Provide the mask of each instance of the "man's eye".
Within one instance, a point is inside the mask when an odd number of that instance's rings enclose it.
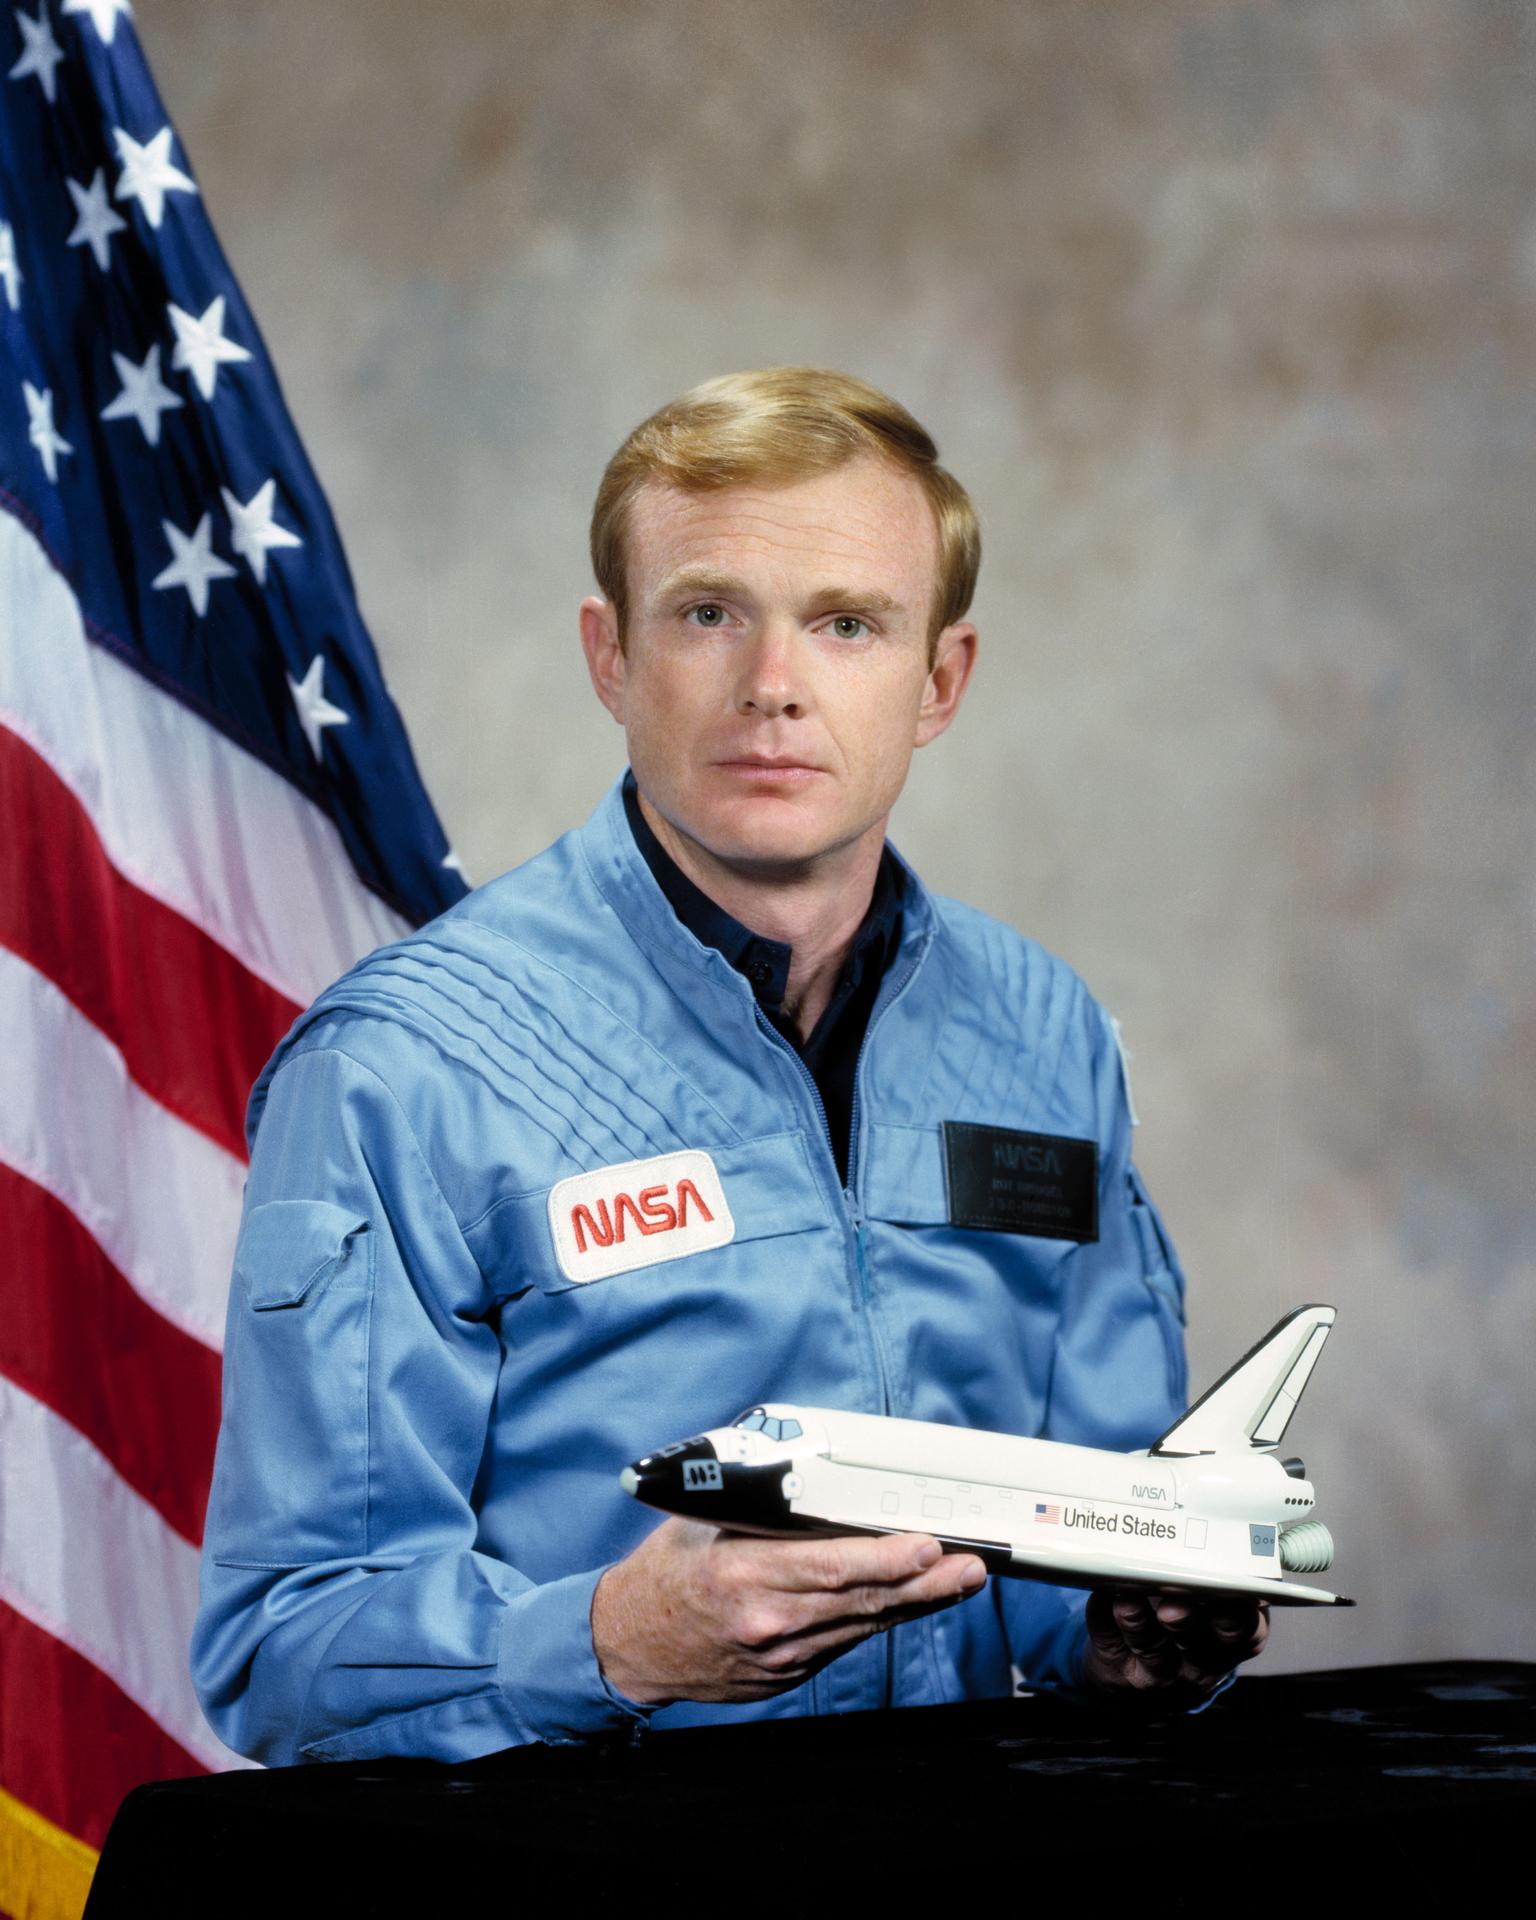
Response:
[[[837,637],[847,639],[863,638],[869,630],[867,622],[856,616],[836,616],[830,624]]]
[[[692,620],[705,627],[716,628],[722,625],[726,617],[725,610],[716,603],[706,603],[689,610],[685,618]]]

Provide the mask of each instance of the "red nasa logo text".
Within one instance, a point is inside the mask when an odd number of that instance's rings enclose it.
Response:
[[[625,1239],[626,1213],[643,1235],[672,1231],[687,1224],[689,1199],[704,1221],[713,1222],[714,1216],[691,1179],[683,1178],[676,1183],[674,1202],[667,1199],[669,1188],[663,1183],[644,1188],[636,1196],[622,1190],[614,1198],[611,1215],[608,1200],[599,1197],[594,1208],[579,1203],[571,1208],[571,1227],[578,1253],[586,1251],[588,1234],[597,1245],[605,1248]]]
[[[689,1149],[572,1176],[554,1186],[548,1197],[549,1226],[560,1270],[568,1280],[580,1284],[724,1245],[735,1237],[735,1224],[714,1162],[707,1150]]]

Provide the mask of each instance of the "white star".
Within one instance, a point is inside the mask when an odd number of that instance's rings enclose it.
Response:
[[[149,444],[157,446],[160,434],[160,413],[184,406],[182,398],[165,386],[160,379],[160,346],[154,345],[140,368],[124,355],[114,352],[112,357],[123,386],[122,391],[101,413],[102,420],[136,418]]]
[[[41,456],[46,474],[51,482],[57,483],[57,455],[73,453],[73,447],[57,433],[53,420],[53,401],[51,389],[38,390],[24,380],[24,394],[29,417],[29,440]]]
[[[153,587],[164,590],[180,586],[187,590],[195,612],[200,616],[206,613],[210,581],[236,575],[237,569],[211,551],[211,513],[204,513],[193,533],[188,537],[167,520],[162,520],[162,527],[175,557],[152,582]]]
[[[242,505],[229,489],[220,489],[232,525],[232,544],[236,552],[247,559],[258,583],[265,583],[268,549],[283,547],[298,547],[304,544],[300,536],[273,520],[275,487],[275,476],[263,484],[248,502]]]
[[[83,187],[73,179],[65,180],[76,206],[77,221],[65,244],[72,246],[88,244],[99,268],[107,270],[110,257],[110,235],[125,229],[128,223],[109,206],[104,169],[98,168],[89,188]]]
[[[323,693],[324,658],[316,654],[302,681],[295,681],[291,675],[286,676],[289,687],[295,701],[300,721],[312,752],[317,761],[321,758],[321,734],[324,727],[348,723],[350,716],[326,700]]]
[[[215,389],[218,364],[248,361],[253,357],[247,349],[225,338],[223,332],[224,296],[218,295],[199,319],[195,318],[172,303],[167,308],[178,339],[171,359],[173,367],[189,369],[203,398],[211,399]]]
[[[151,226],[158,229],[163,217],[165,195],[169,190],[197,194],[195,182],[170,161],[171,126],[166,125],[146,144],[137,143],[122,128],[116,128],[113,135],[123,167],[115,192],[117,199],[139,198]]]
[[[0,282],[4,283],[9,306],[14,312],[19,306],[19,288],[23,278],[16,255],[14,233],[9,223],[0,220]]]
[[[45,5],[40,5],[37,16],[33,20],[16,8],[15,18],[25,43],[24,50],[9,72],[9,78],[20,79],[32,74],[38,78],[51,105],[56,99],[56,67],[66,57],[54,38]]]
[[[107,45],[113,44],[118,14],[133,15],[129,0],[64,0],[63,13],[68,14],[90,13],[100,39]]]

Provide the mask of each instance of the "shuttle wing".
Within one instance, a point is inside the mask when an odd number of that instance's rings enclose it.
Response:
[[[1005,1566],[988,1562],[991,1571],[1058,1585],[1153,1592],[1176,1591],[1215,1592],[1259,1598],[1278,1605],[1354,1607],[1355,1600],[1329,1591],[1272,1576],[1245,1576],[1233,1572],[1203,1573],[1186,1565],[1161,1565],[1133,1558],[1096,1555],[1092,1561],[1062,1563],[1061,1556],[1014,1547]]]
[[[1185,1456],[1272,1448],[1279,1443],[1336,1317],[1333,1306],[1313,1303],[1293,1310],[1162,1435],[1150,1450],[1151,1455]]]

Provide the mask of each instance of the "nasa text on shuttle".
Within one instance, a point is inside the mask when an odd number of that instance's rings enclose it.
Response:
[[[362,960],[301,1016],[257,1081],[247,1115],[252,1157],[229,1309],[224,1412],[206,1531],[192,1669],[209,1721],[232,1747],[271,1763],[418,1754],[450,1760],[605,1731],[1008,1695],[1014,1684],[1202,1699],[1265,1633],[1257,1602],[1119,1600],[986,1576],[980,1561],[919,1536],[769,1539],[649,1512],[622,1491],[619,1471],[661,1435],[717,1428],[757,1402],[798,1403],[1121,1449],[1147,1446],[1185,1406],[1181,1270],[1131,1162],[1131,1115],[1112,1023],[1070,968],[992,917],[929,892],[884,836],[912,757],[954,719],[975,662],[976,519],[922,426],[886,395],[838,373],[778,368],[709,381],[642,423],[607,467],[592,522],[598,594],[581,603],[581,637],[596,694],[625,729],[629,762],[586,823],[411,936]]]

